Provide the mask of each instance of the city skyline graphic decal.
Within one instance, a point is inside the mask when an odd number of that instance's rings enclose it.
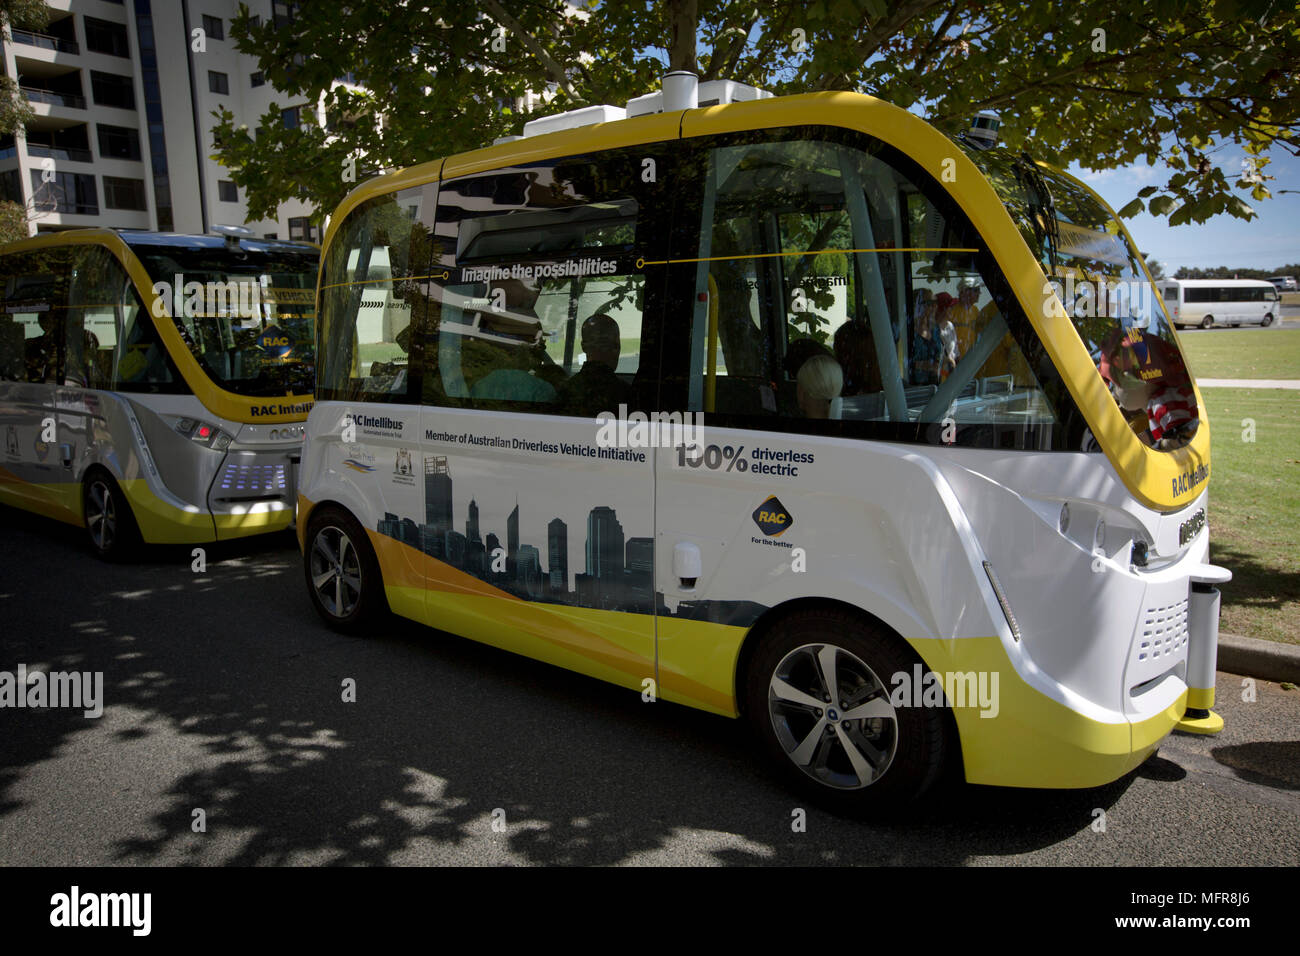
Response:
[[[520,529],[525,520],[532,526],[537,518],[528,512],[535,502],[514,492],[512,501],[482,500],[475,494],[462,503],[458,522],[452,459],[443,455],[428,455],[422,461],[424,521],[386,511],[376,526],[380,533],[521,600],[638,614],[653,614],[748,627],[767,607],[749,600],[729,601],[680,600],[673,611],[662,593],[655,590],[653,537],[629,535],[623,524],[636,508],[626,508],[622,517],[614,506],[596,503],[582,515],[551,515],[545,519],[545,540],[526,540]],[[512,504],[503,528],[488,529],[480,518],[485,510],[498,515]],[[546,493],[535,495],[556,503],[561,495]],[[481,481],[474,484],[486,492],[492,490]],[[654,513],[648,503],[644,512]]]

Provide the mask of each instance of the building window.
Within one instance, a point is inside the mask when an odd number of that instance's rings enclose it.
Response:
[[[16,168],[0,173],[0,200],[15,202],[21,204],[26,204],[22,193],[20,173]]]
[[[260,29],[261,25],[261,19],[260,15],[253,15],[249,17],[248,25],[248,29],[252,31]]]
[[[91,78],[92,96],[95,104],[126,109],[135,109],[133,82],[131,77],[105,73],[91,70]]]
[[[100,157],[110,159],[140,160],[142,158],[138,130],[104,124],[96,124]]]
[[[282,120],[283,124],[286,129],[295,129],[301,126],[308,125],[310,121],[308,114],[304,113],[302,105],[282,110]]]
[[[105,208],[113,209],[147,211],[144,180],[136,179],[103,176]]]
[[[209,91],[216,94],[225,95],[229,95],[229,81],[228,74],[216,71],[208,71]]]
[[[259,71],[250,74],[250,86],[254,88],[264,85],[265,81],[263,72]]]
[[[218,183],[218,190],[219,200],[223,202],[239,202],[237,185],[232,181],[228,180],[220,180]]]
[[[278,241],[278,233],[274,232],[264,234],[263,238],[269,240],[273,240]]]
[[[221,18],[206,15],[202,15],[202,20],[203,28],[207,38],[217,40],[225,40],[224,33],[223,22]]]
[[[288,220],[290,241],[316,241],[315,228],[307,217],[295,217]]]
[[[296,20],[299,4],[295,2],[286,2],[286,0],[273,0],[272,6],[274,26],[278,28],[289,25]]]
[[[130,57],[130,53],[127,30],[125,25],[86,16],[83,20],[87,51],[122,57]]]
[[[53,181],[44,181],[44,171],[33,169],[31,173],[33,192],[33,204],[37,210],[88,215],[97,215],[99,211],[95,177],[89,174],[56,173]]]

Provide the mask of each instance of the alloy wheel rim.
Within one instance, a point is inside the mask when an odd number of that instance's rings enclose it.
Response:
[[[109,551],[115,539],[116,523],[116,510],[113,495],[107,484],[101,481],[95,481],[90,485],[88,498],[87,519],[87,527],[93,542],[100,551]]]
[[[355,546],[343,530],[333,526],[324,528],[316,535],[312,545],[310,564],[312,585],[322,605],[333,616],[341,619],[353,614],[359,602],[361,593],[361,572],[359,555]]]
[[[842,647],[824,643],[803,645],[788,652],[773,671],[768,688],[769,717],[778,742],[788,758],[803,772],[825,786],[842,790],[857,790],[872,785],[886,773],[897,751],[898,731],[896,711],[890,702],[888,689],[865,662]]]

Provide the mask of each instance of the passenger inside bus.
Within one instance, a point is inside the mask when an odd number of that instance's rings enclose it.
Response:
[[[874,339],[869,326],[864,322],[850,320],[836,330],[833,340],[835,356],[840,363],[844,379],[843,396],[873,395],[880,392],[883,388],[877,364],[873,359],[875,352]]]
[[[831,417],[832,402],[839,397],[843,386],[843,374],[839,362],[832,356],[818,353],[803,363],[799,370],[796,391],[798,404],[805,417],[811,419],[826,419]]]
[[[567,414],[593,416],[605,411],[617,413],[620,404],[631,404],[631,388],[615,374],[620,354],[620,331],[617,322],[607,314],[596,314],[586,320],[581,327],[581,346],[586,359],[580,370],[559,386],[558,403]]]
[[[548,403],[555,401],[556,387],[566,379],[563,372],[546,353],[542,325],[534,309],[540,293],[538,288],[521,280],[509,279],[497,284],[502,293],[502,309],[478,312],[473,322],[485,336],[467,338],[462,345],[462,360],[465,377],[472,399]]]
[[[941,337],[939,322],[940,299],[932,294],[930,290],[924,288],[917,291],[911,358],[910,385],[937,385],[940,380],[940,373],[945,361],[945,350]],[[950,296],[940,294],[950,300]]]
[[[63,346],[59,326],[53,311],[39,313],[38,322],[43,334],[27,340],[25,347],[25,358],[27,370],[27,381],[37,383],[58,383],[64,363]]]

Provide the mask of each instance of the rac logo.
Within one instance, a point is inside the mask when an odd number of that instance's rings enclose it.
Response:
[[[769,496],[753,513],[752,517],[763,534],[770,537],[778,537],[786,531],[793,523],[793,518],[775,496]]]

